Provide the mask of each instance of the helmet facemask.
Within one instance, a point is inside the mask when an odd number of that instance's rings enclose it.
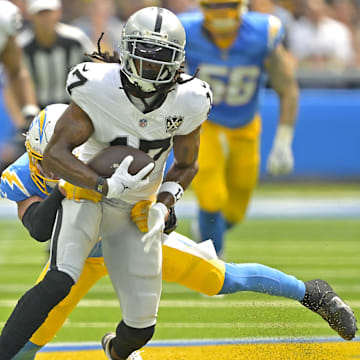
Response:
[[[204,27],[211,35],[216,45],[223,49],[227,48],[232,44],[236,37],[237,31],[241,23],[241,15],[247,8],[247,0],[200,0],[200,4],[204,15]]]
[[[173,84],[177,72],[184,60],[185,51],[177,44],[172,44],[153,37],[148,37],[128,36],[124,35],[121,44],[121,52],[124,72],[127,76],[130,82],[140,87],[143,92],[152,92],[157,90],[157,85]]]
[[[57,121],[68,106],[64,104],[55,104],[46,107],[35,117],[30,126],[26,136],[25,146],[29,157],[29,166],[31,177],[34,182],[41,192],[48,196],[49,194],[48,187],[54,188],[59,179],[52,174],[46,174],[42,168],[43,153],[52,136]]]
[[[140,10],[133,14],[124,25],[120,45],[120,58],[122,66],[122,71],[132,85],[135,85],[141,92],[150,94],[156,91],[163,92],[169,91],[177,81],[179,70],[185,60],[185,31],[179,19],[173,13],[166,9],[155,7],[148,7]]]
[[[43,155],[38,152],[34,151],[31,147],[29,140],[27,139],[25,144],[26,148],[29,158],[29,166],[32,179],[37,186],[45,195],[49,195],[48,187],[53,188],[55,187],[59,179],[46,175],[42,169],[41,162],[43,159]]]

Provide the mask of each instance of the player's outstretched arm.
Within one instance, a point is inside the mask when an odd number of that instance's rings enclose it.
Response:
[[[266,65],[267,70],[271,87],[275,90],[279,97],[280,101],[280,117],[277,130],[267,165],[268,172],[272,175],[286,174],[292,171],[294,164],[293,156],[291,148],[292,144],[294,128],[296,120],[298,104],[299,92],[295,76],[294,64],[289,54],[282,45],[279,45],[268,59]]]

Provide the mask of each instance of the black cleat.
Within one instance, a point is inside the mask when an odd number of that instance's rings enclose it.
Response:
[[[107,358],[111,360],[113,359],[111,356],[111,342],[116,336],[116,334],[112,332],[109,332],[104,335],[101,341],[102,347],[104,351]],[[128,356],[126,360],[143,360],[143,359],[140,355],[141,351],[134,351]]]
[[[300,303],[321,316],[330,326],[333,329],[345,340],[352,340],[355,336],[357,329],[357,321],[351,308],[337,295],[326,281],[317,279],[305,282],[306,290],[304,299]]]
[[[108,359],[112,359],[111,354],[111,340],[115,338],[116,337],[115,333],[113,333],[109,332],[104,335],[101,341],[102,347],[104,351],[106,356]]]

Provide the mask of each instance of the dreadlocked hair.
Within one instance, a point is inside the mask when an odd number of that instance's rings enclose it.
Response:
[[[85,53],[85,55],[91,58],[102,62],[109,63],[120,63],[120,60],[119,55],[117,51],[113,51],[111,55],[108,51],[102,52],[101,49],[101,41],[104,35],[104,32],[102,32],[98,40],[97,41],[97,52],[95,51],[91,54],[89,54]]]
[[[190,78],[186,79],[182,79],[181,76],[183,74],[185,74],[184,67],[184,66],[182,63],[178,72],[178,77],[176,82],[180,85],[184,84],[193,80],[196,78],[199,72],[199,68],[197,68],[195,72]]]
[[[98,40],[97,41],[97,52],[95,51],[91,54],[84,54],[94,60],[95,60],[107,63],[121,63],[120,59],[119,54],[117,51],[113,51],[112,55],[108,51],[102,52],[101,49],[101,42],[103,38],[104,34],[104,32],[102,32]],[[185,74],[184,65],[183,63],[179,68],[178,73],[176,79],[176,83],[180,85],[187,83],[195,79],[197,76],[199,72],[199,68],[197,68],[195,72],[190,78],[186,79],[182,79],[181,74]]]

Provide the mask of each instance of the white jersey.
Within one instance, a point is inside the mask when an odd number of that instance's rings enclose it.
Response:
[[[0,55],[5,47],[9,37],[14,36],[19,28],[21,23],[21,16],[18,8],[13,4],[9,2],[4,0],[0,0]]]
[[[142,150],[150,154],[156,161],[156,165],[150,176],[150,183],[135,192],[128,192],[122,199],[127,202],[134,203],[144,199],[154,200],[162,179],[166,161],[173,144],[173,137],[177,135],[186,135],[190,133],[206,120],[211,106],[211,92],[208,85],[197,78],[187,83],[175,86],[174,91],[169,92],[166,99],[160,107],[148,113],[143,113],[131,102],[123,89],[120,74],[121,65],[117,64],[91,63],[82,63],[75,67],[68,76],[67,89],[73,101],[87,113],[93,124],[95,130],[92,136],[84,145],[80,159],[86,162],[99,151],[111,144],[128,145]]]

